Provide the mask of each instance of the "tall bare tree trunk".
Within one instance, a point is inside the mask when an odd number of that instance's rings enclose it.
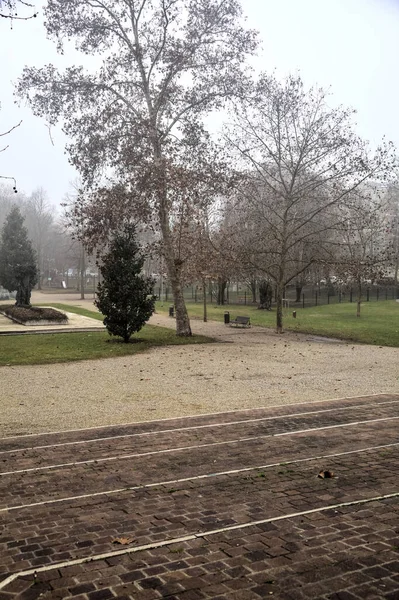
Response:
[[[206,322],[207,322],[207,308],[206,289],[206,282],[204,278],[203,283],[203,321]]]
[[[38,290],[42,290],[42,262],[41,253],[38,252],[37,257],[37,268],[38,286]]]
[[[362,292],[362,287],[361,282],[362,281],[358,280],[357,285],[357,307],[356,316],[359,317],[360,317],[361,308]]]
[[[176,335],[182,337],[188,337],[192,335],[190,323],[182,289],[180,277],[180,267],[173,269],[174,273],[172,275],[169,270],[169,278],[171,283],[175,306],[176,308]]]
[[[176,335],[183,337],[188,337],[192,335],[188,314],[185,303],[181,282],[181,261],[175,257],[172,241],[172,234],[169,227],[168,214],[164,206],[161,204],[159,212],[160,216],[162,234],[163,238],[164,254],[168,275],[172,290],[176,312]]]
[[[297,303],[300,302],[301,298],[302,291],[303,287],[303,285],[301,282],[297,282],[296,285],[296,298],[295,302]]]
[[[257,286],[257,281],[258,280],[254,279],[250,281],[250,287],[252,295],[252,303],[256,304],[257,302],[256,296]]]
[[[276,292],[276,333],[283,333],[283,297],[284,289],[283,282],[278,282]]]
[[[285,285],[285,273],[284,266],[286,258],[285,243],[283,241],[283,246],[281,254],[281,261],[279,266],[278,275],[278,279],[276,282],[276,332],[280,334],[283,333],[283,301]],[[284,237],[285,235],[285,228],[284,230]]]
[[[227,280],[223,279],[222,277],[218,277],[218,292],[217,290],[218,297],[217,304],[220,305],[224,305],[225,303],[225,292],[227,284]]]
[[[165,170],[163,158],[158,146],[155,136],[154,146],[155,162],[157,167],[158,175],[158,183],[159,187],[158,192],[158,212],[163,242],[164,256],[168,274],[168,278],[171,284],[176,312],[176,335],[182,337],[188,337],[192,335],[189,318],[184,298],[183,291],[181,284],[181,271],[182,263],[180,259],[175,256],[173,245],[172,233],[170,228],[169,217],[167,192],[165,179]]]
[[[85,274],[86,270],[85,259],[85,252],[84,247],[82,242],[81,246],[81,250],[80,269],[80,295],[81,299],[85,299]]]

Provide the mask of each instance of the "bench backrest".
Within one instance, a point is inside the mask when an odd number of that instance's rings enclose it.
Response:
[[[248,324],[250,320],[250,318],[248,317],[247,317],[240,316],[236,317],[236,322],[242,324]]]

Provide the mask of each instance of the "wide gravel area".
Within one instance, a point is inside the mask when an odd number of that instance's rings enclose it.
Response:
[[[217,343],[202,345],[159,348],[129,357],[51,365],[0,367],[0,435],[4,436],[90,427],[248,408],[325,400],[346,397],[399,392],[399,349],[339,342],[306,335],[287,333],[279,336],[272,331],[256,327],[249,329],[237,329],[213,322],[192,321],[193,332],[216,337]],[[161,315],[154,315],[150,323],[165,326],[174,326],[174,320]],[[92,299],[80,303],[92,310]],[[52,301],[65,302],[65,298],[51,297]],[[48,301],[50,297],[40,296],[40,302]],[[76,298],[69,297],[69,302],[77,304]]]

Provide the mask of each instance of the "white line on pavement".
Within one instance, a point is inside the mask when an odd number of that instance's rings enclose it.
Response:
[[[17,453],[32,450],[38,450],[75,445],[80,445],[98,442],[101,442],[127,438],[156,435],[160,434],[181,432],[216,427],[224,427],[251,423],[255,423],[295,417],[299,417],[317,414],[322,414],[332,412],[343,411],[360,408],[375,408],[375,406],[361,404],[363,405],[357,405],[345,407],[327,409],[316,411],[311,411],[300,413],[295,413],[269,417],[256,418],[237,421],[233,421],[222,423],[216,423],[178,428],[135,433],[131,434],[126,434],[82,440],[45,445],[13,449],[0,451],[0,455]],[[382,406],[394,404],[398,404],[399,400],[395,400],[377,404],[377,406]]]
[[[336,428],[353,425],[364,424],[370,422],[375,422],[376,420],[366,421],[336,425],[326,426],[318,428],[306,429],[295,431],[270,434],[259,436],[254,436],[247,438],[239,438],[217,442],[170,448],[166,449],[150,451],[138,453],[125,454],[102,458],[98,458],[81,461],[77,461],[29,468],[3,472],[0,472],[0,477],[8,476],[17,474],[57,469],[115,461],[161,454],[165,454],[182,451],[237,443],[283,436],[288,435],[294,435],[300,433],[304,433],[332,428]],[[384,420],[398,419],[399,417],[390,417]],[[377,446],[381,448],[386,446]],[[389,446],[397,444],[389,444]]]
[[[44,432],[10,436],[0,437],[0,441],[33,437],[71,433],[118,427],[125,427],[149,423],[198,418],[210,416],[217,416],[226,414],[260,410],[268,410],[270,409],[311,404],[322,404],[341,401],[345,400],[374,398],[379,396],[398,397],[398,394],[384,393],[377,393],[364,396],[352,396],[340,398],[336,398],[325,400],[320,400],[313,402],[305,402],[291,403],[262,407],[250,407],[239,409],[235,409],[228,411],[224,411],[208,413],[200,413],[196,415],[182,416],[171,417],[153,420],[138,421],[127,423],[123,423],[95,426],[85,428],[81,428],[69,430],[60,430],[48,432]]]
[[[351,506],[355,506],[377,501],[382,501],[399,496],[399,491],[391,494],[337,504],[324,506],[308,510],[275,517],[228,526],[219,529],[191,534],[177,538],[173,538],[139,546],[122,550],[99,554],[48,565],[14,573],[9,576],[0,583],[0,591],[8,586],[13,581],[18,578],[58,569],[79,565],[95,561],[104,560],[108,558],[136,553],[142,551],[154,549],[174,544],[212,536],[221,533],[248,528],[254,526],[266,524],[299,517],[330,510],[335,510]]]
[[[253,470],[271,468],[282,465],[292,464],[341,456],[386,448],[399,445],[399,443],[394,443],[381,446],[372,447],[340,453],[316,456],[308,458],[291,460],[282,460],[278,462],[269,464],[226,471],[188,477],[128,487],[92,493],[37,502],[28,504],[5,507],[0,509],[0,513],[9,512],[33,507],[96,497],[104,495],[113,495],[126,492],[142,490],[164,485],[168,485],[204,479],[250,471]]]

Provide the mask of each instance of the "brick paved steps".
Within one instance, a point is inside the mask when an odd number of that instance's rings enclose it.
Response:
[[[351,451],[375,446],[382,422],[370,422],[344,428],[345,438],[341,428],[299,433],[291,436],[271,437],[264,437],[214,446],[194,447],[171,452],[144,456],[136,456],[119,460],[62,467],[55,469],[9,474],[0,477],[1,493],[0,508],[60,498],[111,490],[180,478],[188,478],[233,469],[247,468],[323,455],[348,452],[348,439],[352,440]],[[384,421],[384,444],[399,443],[398,434],[398,426],[395,421]],[[198,439],[198,444],[207,442]],[[174,438],[169,444],[177,443]],[[245,431],[245,437],[251,432]]]
[[[11,596],[24,600],[40,598],[47,600],[64,599],[89,600],[113,598],[139,600],[166,598],[177,600],[225,599],[238,600],[260,600],[272,595],[280,600],[333,600],[380,599],[393,600],[397,599],[399,554],[393,531],[399,520],[399,502],[388,500],[360,507],[346,507],[331,513],[317,513],[261,526],[223,533],[156,549],[38,574],[35,586],[32,576],[15,580],[7,589]],[[371,513],[373,517],[373,526],[366,521]]]
[[[34,586],[33,574],[16,579],[0,591],[0,598],[98,600],[110,598],[199,600],[206,598],[237,600],[267,598],[271,591],[276,598],[338,600],[399,598],[399,514],[398,498],[284,518],[296,513],[399,492],[399,445],[322,459],[311,457],[398,442],[397,395],[374,397],[233,413],[60,434],[0,440],[1,449],[14,448],[14,452],[0,455],[0,471],[147,451],[163,450],[193,444],[194,448],[146,456],[9,475],[0,478],[2,506],[45,501],[78,494],[100,493],[100,495],[0,512],[0,582],[12,573],[54,565],[48,572],[40,572]],[[132,549],[146,543],[168,543],[171,539],[189,534],[197,539],[117,557],[113,537],[133,536]],[[273,463],[280,463],[263,469],[192,479],[198,475]],[[58,568],[59,562],[86,559],[105,552],[114,556],[90,563]],[[30,446],[79,441],[100,436],[101,441],[30,450]],[[339,478],[323,480],[316,477],[320,468],[334,470]],[[153,431],[154,435],[104,440],[109,436]],[[300,433],[300,429],[341,425],[366,420],[370,422]],[[247,436],[249,440],[201,448],[197,445],[226,441]],[[242,526],[251,522],[278,517],[286,519],[255,526]],[[164,430],[208,424],[213,427],[176,432]],[[151,487],[103,493],[136,484],[155,484]],[[216,423],[255,418],[257,422],[216,426]],[[241,528],[209,535],[213,529],[237,526]],[[257,439],[258,435],[283,434],[294,430],[298,433]],[[163,484],[159,482],[182,478],[188,481]],[[304,458],[310,460],[293,464],[279,464]],[[279,417],[268,421],[259,421],[259,417]],[[309,416],[315,410],[325,411]]]
[[[380,496],[398,491],[399,447],[383,452],[370,452],[330,459],[327,465],[339,475],[338,479],[322,480],[316,477],[321,465],[319,460],[296,464],[293,469],[288,465],[275,467],[263,472],[265,477],[258,472],[214,477],[204,480],[194,480],[185,484],[166,485],[151,489],[126,492],[116,495],[34,507],[3,514],[2,520],[5,533],[0,540],[1,547],[0,574],[116,550],[112,538],[120,536],[132,536],[138,545],[210,530],[220,527],[274,517],[353,500]]]
[[[6,438],[0,438],[0,451],[34,447],[39,446],[100,438],[112,437],[120,435],[158,431],[191,426],[198,426],[234,420],[241,420],[266,416],[282,416],[320,410],[329,411],[339,408],[355,405],[373,406],[375,408],[381,403],[399,401],[399,394],[383,394],[378,396],[373,395],[360,397],[302,404],[283,405],[261,409],[251,409],[240,411],[233,411],[226,413],[215,414],[147,422],[126,424],[82,430],[60,432],[49,434],[39,434]]]
[[[79,443],[63,446],[42,447],[42,440],[38,438],[39,448],[7,451],[5,443],[0,442],[0,471],[9,471],[76,461],[92,460],[125,453],[144,452],[164,449],[171,447],[197,445],[259,435],[275,435],[292,431],[338,425],[359,421],[399,417],[399,403],[392,403],[392,400],[387,400],[387,404],[380,403],[376,406],[368,404],[358,407],[345,406],[343,410],[336,410],[300,416],[282,416],[267,421],[268,415],[254,414],[251,418],[256,420],[246,423],[235,423],[237,415],[230,416],[228,422],[220,420],[220,426],[195,429],[196,424],[189,421],[184,425],[191,428],[186,431],[178,431],[157,432],[153,435],[141,435],[137,432],[117,434],[134,436],[102,440],[93,440],[88,443]]]

